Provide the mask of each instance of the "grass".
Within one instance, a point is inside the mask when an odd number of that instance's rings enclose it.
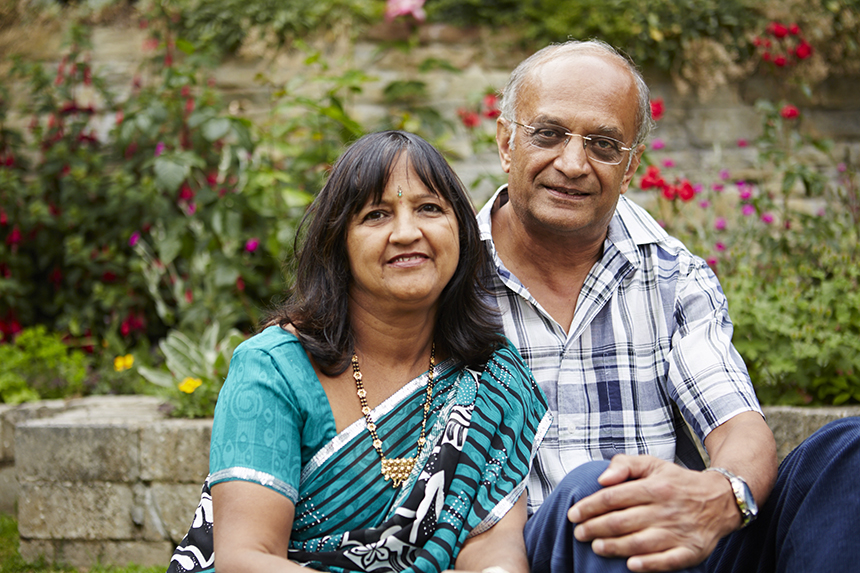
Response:
[[[8,514],[0,513],[0,573],[78,573],[79,569],[51,564],[43,561],[32,563],[26,562],[20,557],[17,520]],[[133,565],[122,567],[98,565],[86,570],[90,573],[164,573],[167,564],[163,566],[153,567],[144,567]]]

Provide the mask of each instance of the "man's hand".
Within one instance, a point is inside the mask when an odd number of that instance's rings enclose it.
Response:
[[[627,566],[633,571],[669,571],[697,565],[710,555],[720,538],[739,527],[742,521],[729,482],[720,474],[687,470],[676,465],[650,456],[616,455],[598,480],[604,489],[574,504],[568,512],[569,521],[577,524],[573,535],[581,542],[591,541],[596,554],[608,557],[628,557]]]

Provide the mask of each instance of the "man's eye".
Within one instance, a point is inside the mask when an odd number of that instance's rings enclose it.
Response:
[[[549,128],[539,128],[534,131],[534,136],[540,139],[548,141],[553,140],[559,140],[564,138],[564,133],[560,130]]]
[[[618,144],[612,140],[607,138],[597,137],[591,136],[591,145],[596,149],[608,151],[613,150],[618,150]]]

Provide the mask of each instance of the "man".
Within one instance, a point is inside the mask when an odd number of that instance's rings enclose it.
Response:
[[[732,327],[719,283],[707,264],[662,230],[647,213],[623,197],[637,169],[652,122],[648,88],[635,66],[609,46],[595,41],[549,46],[516,67],[504,92],[496,136],[501,162],[510,179],[478,214],[482,236],[495,262],[494,294],[504,316],[505,333],[520,350],[546,394],[555,419],[537,457],[529,482],[530,519],[525,532],[532,571],[664,571],[696,566],[708,558],[721,538],[751,522],[773,487],[777,474],[775,442],[761,412],[744,364],[731,343]],[[687,426],[702,439],[714,471],[705,471]]]

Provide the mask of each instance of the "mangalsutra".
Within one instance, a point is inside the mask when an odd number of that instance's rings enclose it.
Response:
[[[366,427],[372,438],[372,445],[381,458],[381,473],[386,481],[391,480],[393,487],[397,488],[408,478],[426,442],[426,425],[431,403],[434,384],[435,366],[435,342],[431,346],[430,362],[420,435],[417,442],[417,451],[415,456],[402,458],[386,458],[382,449],[382,442],[376,431],[376,425],[370,415],[371,410],[367,403],[367,393],[364,388],[357,356],[354,352],[352,359],[353,375],[356,384],[357,394],[361,404],[361,410],[366,422]]]

